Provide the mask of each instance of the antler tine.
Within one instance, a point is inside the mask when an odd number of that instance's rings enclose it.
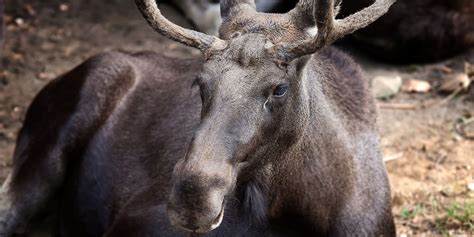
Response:
[[[222,18],[226,18],[231,14],[232,10],[242,4],[246,4],[252,8],[254,11],[256,8],[255,0],[222,0],[220,1],[221,5],[221,14]]]
[[[191,47],[197,48],[204,52],[211,48],[221,48],[225,45],[225,41],[213,36],[208,35],[203,33],[187,29],[179,26],[166,19],[161,13],[157,5],[156,0],[135,0],[136,5],[143,16],[154,30],[171,39]]]
[[[352,33],[358,30],[366,27],[378,19],[386,13],[387,13],[390,8],[397,0],[377,0],[370,6],[360,11],[341,20],[336,20],[335,22],[338,30],[339,38]]]
[[[377,0],[370,6],[360,11],[341,20],[335,19],[335,10],[334,0],[314,0],[313,7],[313,16],[315,20],[318,32],[315,38],[291,44],[281,45],[278,51],[279,55],[283,61],[291,61],[296,58],[306,55],[312,54],[324,47],[331,44],[338,39],[343,37],[369,25],[385,14],[396,1],[397,0]]]

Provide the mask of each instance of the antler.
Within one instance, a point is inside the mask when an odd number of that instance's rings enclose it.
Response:
[[[386,13],[396,0],[377,0],[370,6],[352,15],[340,20],[335,18],[335,10],[334,0],[314,0],[313,7],[313,15],[318,31],[316,37],[292,44],[283,44],[278,46],[277,52],[281,60],[288,62],[302,56],[312,54],[325,46],[332,44],[336,40],[367,26]],[[304,6],[310,3],[302,1]]]
[[[166,19],[161,13],[157,5],[156,0],[134,0],[139,10],[152,28],[156,31],[169,38],[175,41],[179,42],[188,46],[197,48],[204,52],[212,48],[221,48],[225,47],[226,43],[222,40],[216,37],[212,36],[192,30],[186,29],[175,24]]]

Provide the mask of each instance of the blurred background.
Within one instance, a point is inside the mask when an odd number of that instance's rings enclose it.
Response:
[[[370,28],[336,44],[350,54],[361,64],[372,84],[374,93],[378,101],[380,120],[381,142],[392,186],[393,208],[399,235],[441,235],[474,234],[474,85],[474,50],[469,43],[474,44],[474,1],[452,1],[450,6],[436,5],[434,9],[426,9],[434,0],[402,1],[396,7],[407,15],[410,8],[415,18],[408,22],[402,21],[408,17],[394,14],[395,20],[388,18],[383,19]],[[151,50],[175,57],[200,57],[200,53],[168,40],[152,31],[137,11],[132,0],[72,0],[68,1],[50,0],[0,0],[0,10],[4,7],[0,35],[0,158],[0,181],[4,180],[10,169],[15,140],[26,110],[36,93],[49,81],[73,68],[84,60],[100,52],[114,50],[138,51]],[[170,0],[161,4],[162,12],[174,22],[190,28],[197,27],[207,31],[198,23],[203,16],[194,17],[177,3]],[[343,3],[342,14],[347,15],[354,9],[363,5],[349,7]],[[288,5],[281,8],[267,8],[276,11],[287,11]],[[430,20],[433,16],[441,22]],[[438,27],[430,31],[431,26]]]

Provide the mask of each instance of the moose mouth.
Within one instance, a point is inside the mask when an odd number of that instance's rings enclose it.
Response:
[[[200,228],[194,231],[194,232],[199,233],[206,233],[211,231],[215,229],[220,226],[223,220],[224,214],[224,208],[225,206],[223,205],[221,210],[219,214],[215,219],[211,225],[207,227]]]

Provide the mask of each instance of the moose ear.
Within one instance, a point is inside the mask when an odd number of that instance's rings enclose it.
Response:
[[[296,73],[300,73],[304,71],[303,69],[304,69],[310,60],[311,58],[311,56],[302,56],[304,57],[300,57],[290,62],[288,66],[289,66],[289,71],[292,71]]]
[[[303,56],[298,58],[297,58],[289,62],[277,60],[276,63],[279,68],[283,70],[288,74],[290,74],[292,75],[296,73],[301,73],[308,63],[311,57],[312,56]]]
[[[307,16],[312,9],[312,17],[318,30],[316,36],[308,39],[297,42],[286,43],[280,44],[277,48],[277,53],[281,61],[291,61],[299,57],[312,54],[325,47],[330,45],[339,39],[358,30],[367,26],[385,14],[397,0],[377,0],[371,5],[353,14],[342,19],[336,19],[337,13],[341,0],[300,0],[295,11]]]

